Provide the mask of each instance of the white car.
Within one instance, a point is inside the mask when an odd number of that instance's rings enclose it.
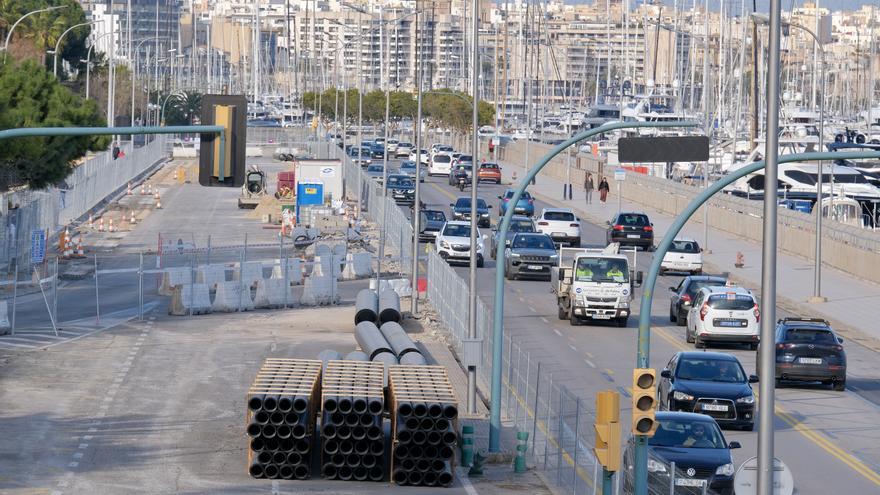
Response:
[[[453,149],[449,146],[441,143],[435,143],[431,145],[430,151],[432,154],[447,148],[448,148],[450,152]]]
[[[447,221],[436,236],[435,247],[439,255],[448,262],[460,262],[469,263],[471,251],[470,240],[470,222],[464,221]],[[484,239],[478,229],[477,234],[477,246],[476,251],[477,267],[483,267],[484,263]]]
[[[429,165],[430,161],[430,153],[427,149],[422,149],[420,153],[413,149],[409,153],[409,160],[416,162],[420,157],[422,165]]]
[[[429,176],[438,175],[450,175],[452,158],[449,154],[443,152],[439,152],[432,155],[429,167]]]
[[[413,144],[408,142],[400,142],[396,145],[395,152],[395,157],[409,157],[413,150]]]
[[[549,235],[555,243],[566,243],[572,247],[580,247],[581,243],[581,223],[571,209],[567,208],[544,208],[536,223],[538,232]]]
[[[687,342],[694,343],[697,348],[704,348],[707,342],[731,342],[748,344],[751,349],[756,350],[759,342],[760,312],[758,302],[754,295],[748,289],[734,286],[714,286],[701,288],[696,294],[691,308],[688,312],[686,338]]]
[[[698,275],[702,273],[703,263],[702,249],[694,238],[681,237],[674,239],[670,248],[662,260],[660,269],[661,274],[668,271],[673,272],[686,272],[692,274]]]
[[[399,141],[396,139],[390,138],[387,142],[387,150],[390,156],[391,154],[393,157],[396,152],[398,145]]]

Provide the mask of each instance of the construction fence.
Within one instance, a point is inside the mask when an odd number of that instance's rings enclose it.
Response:
[[[39,191],[24,189],[0,194],[0,271],[9,272],[14,269],[16,262],[23,267],[31,266],[32,238],[34,231],[40,231],[50,239],[64,226],[76,220],[125,187],[128,182],[134,180],[162,161],[166,156],[164,149],[166,137],[161,135],[142,147],[133,147],[127,142],[121,148],[125,155],[114,159],[109,151],[99,153],[83,162],[59,185]]]

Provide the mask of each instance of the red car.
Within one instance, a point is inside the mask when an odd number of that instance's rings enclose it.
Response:
[[[501,184],[501,169],[499,165],[495,163],[482,163],[478,171],[478,180],[482,182],[483,181],[487,181],[494,182],[497,184]]]

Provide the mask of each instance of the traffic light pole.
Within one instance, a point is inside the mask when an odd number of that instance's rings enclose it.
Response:
[[[613,480],[614,472],[612,472],[603,467],[602,472],[602,495],[613,495]]]
[[[653,292],[660,270],[660,266],[673,241],[689,218],[707,201],[714,195],[737,180],[750,174],[765,168],[765,161],[759,161],[747,165],[730,173],[700,192],[675,219],[656,248],[650,268],[643,284],[639,318],[637,357],[636,363],[639,368],[649,368],[650,348],[650,326]],[[857,152],[819,152],[782,155],[778,157],[778,163],[786,163],[806,161],[823,161],[865,159],[880,159],[880,152],[859,151]],[[635,434],[634,467],[635,495],[647,495],[647,436]],[[769,366],[758,371],[765,380],[776,375],[772,361]]]

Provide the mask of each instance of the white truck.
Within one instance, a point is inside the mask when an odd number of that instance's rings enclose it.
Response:
[[[643,275],[641,271],[635,272],[630,268],[634,265],[625,254],[620,254],[618,243],[613,243],[603,249],[560,248],[559,265],[551,271],[551,290],[557,298],[559,320],[569,319],[572,326],[579,325],[582,321],[587,319],[616,322],[619,327],[626,327],[631,310],[634,288],[641,285]]]

